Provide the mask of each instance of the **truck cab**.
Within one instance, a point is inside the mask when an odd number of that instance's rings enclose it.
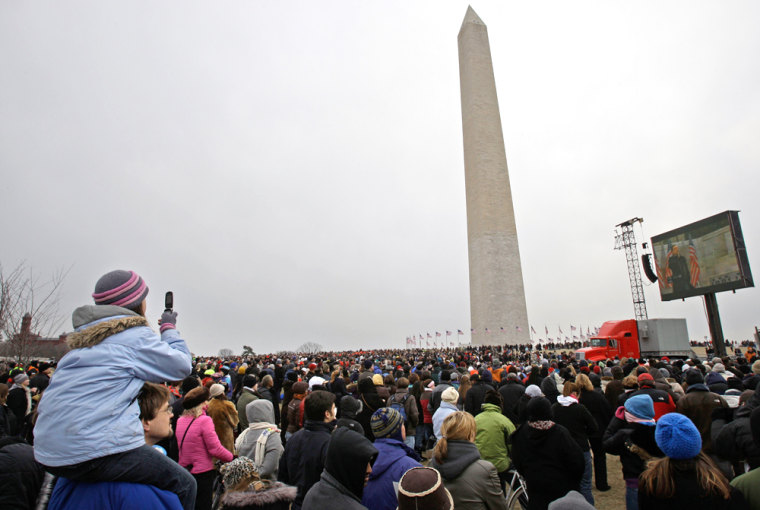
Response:
[[[640,358],[637,320],[629,319],[630,320],[607,321],[601,327],[598,334],[590,339],[590,346],[576,351],[576,359],[584,359],[590,361],[597,361],[626,357]]]

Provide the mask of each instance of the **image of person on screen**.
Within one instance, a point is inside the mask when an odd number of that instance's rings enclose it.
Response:
[[[679,247],[676,245],[673,247],[667,263],[668,268],[671,274],[670,278],[674,294],[683,294],[692,291],[693,287],[690,281],[690,273],[687,261],[679,252]]]

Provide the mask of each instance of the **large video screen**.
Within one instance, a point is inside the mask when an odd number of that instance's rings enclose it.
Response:
[[[664,301],[754,286],[737,211],[726,211],[716,215],[656,236],[651,238],[661,296]]]

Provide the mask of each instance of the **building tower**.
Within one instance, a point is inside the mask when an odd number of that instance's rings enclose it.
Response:
[[[485,25],[472,8],[468,7],[458,38],[467,212],[472,343],[477,345],[530,343],[530,336],[513,204],[487,30]]]

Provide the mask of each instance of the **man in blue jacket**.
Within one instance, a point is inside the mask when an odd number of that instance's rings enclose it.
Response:
[[[377,458],[372,466],[372,471],[362,496],[362,504],[370,510],[394,510],[399,506],[393,482],[399,482],[404,473],[411,468],[421,466],[419,455],[404,443],[405,435],[404,420],[400,413],[392,408],[386,407],[379,409],[373,413],[370,423],[375,439],[374,445],[378,452]]]
[[[120,481],[151,485],[177,494],[186,510],[194,508],[196,485],[193,477],[169,458],[145,444],[143,426],[139,420],[140,412],[136,399],[145,381],[159,382],[183,379],[191,370],[191,354],[176,329],[176,312],[166,311],[161,317],[160,336],[150,328],[145,316],[148,288],[143,279],[133,271],[116,270],[108,273],[97,281],[93,295],[95,305],[82,306],[73,312],[74,331],[66,340],[72,350],[62,358],[38,407],[34,451],[36,460],[55,476],[81,481]]]

